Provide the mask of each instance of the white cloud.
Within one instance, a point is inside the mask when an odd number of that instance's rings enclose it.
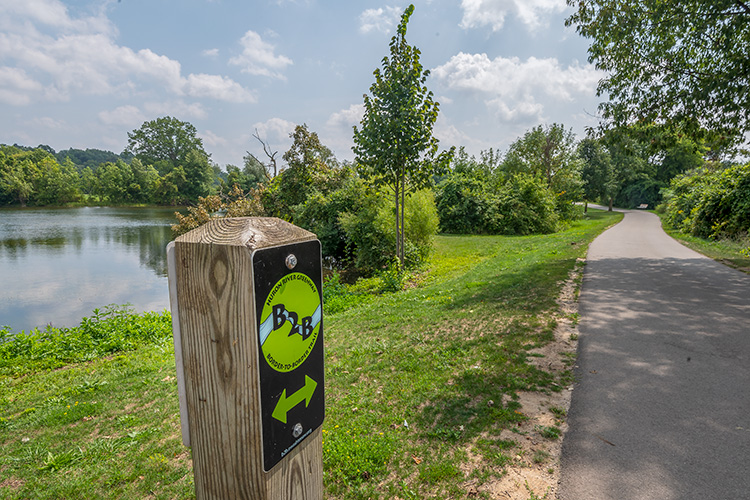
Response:
[[[16,68],[6,67],[0,67],[0,102],[4,102],[12,105],[25,105],[31,103],[30,95],[43,89],[41,84],[28,76],[24,70]]]
[[[449,124],[446,118],[440,114],[434,128],[434,135],[440,142],[441,149],[448,149],[452,146],[464,146],[477,144],[479,141],[470,135],[463,132],[453,125]]]
[[[142,113],[140,109],[135,106],[129,105],[124,105],[116,108],[110,111],[101,111],[98,115],[99,119],[106,125],[120,125],[130,127],[136,127],[146,121],[147,117]]]
[[[220,52],[218,48],[215,48],[211,49],[207,49],[202,51],[201,54],[206,57],[214,58],[218,57],[219,53]]]
[[[150,116],[164,116],[166,115],[178,117],[181,119],[189,118],[202,119],[206,118],[208,114],[204,106],[199,103],[187,103],[184,101],[179,100],[177,101],[155,102],[148,102],[143,106]]]
[[[325,130],[321,133],[321,138],[340,160],[353,160],[354,156],[352,151],[353,143],[353,127],[359,125],[364,115],[365,107],[362,103],[351,105],[347,108],[331,114],[325,124]]]
[[[372,31],[376,31],[385,33],[389,33],[392,29],[399,21],[402,11],[399,7],[388,6],[383,8],[365,10],[359,17],[360,23],[360,31],[363,33],[368,33]]]
[[[537,30],[547,25],[550,16],[562,12],[566,9],[566,0],[462,0],[461,6],[464,12],[460,27],[466,29],[489,26],[495,31],[499,31],[504,25],[507,15],[513,14],[531,30]]]
[[[327,121],[326,125],[332,128],[342,129],[346,129],[347,131],[351,131],[353,126],[359,125],[364,115],[365,107],[364,109],[364,104],[354,104],[348,108],[332,114]]]
[[[32,119],[28,123],[34,126],[48,129],[57,130],[65,129],[69,127],[69,126],[66,122],[49,117],[41,117]]]
[[[180,62],[155,53],[149,49],[136,50],[115,44],[116,30],[103,16],[71,18],[66,7],[56,0],[28,0],[18,2],[0,1],[0,60],[14,66],[16,81],[20,75],[26,75],[26,83],[37,81],[39,86],[27,85],[25,89],[6,81],[0,81],[0,99],[8,100],[10,96],[18,103],[29,103],[32,99],[41,97],[53,101],[67,101],[74,95],[129,95],[145,90],[159,90],[194,97],[206,97],[233,102],[253,102],[254,98],[251,93],[229,78],[217,75],[193,74],[183,76]]]
[[[259,122],[253,125],[253,130],[257,130],[261,138],[267,143],[290,142],[289,135],[293,132],[296,125],[295,123],[279,118],[272,118],[264,122]]]
[[[71,18],[68,12],[68,8],[61,2],[57,0],[27,0],[21,1],[5,0],[0,3],[0,12],[4,12],[0,19],[0,26],[3,31],[23,31],[34,27],[59,29],[66,32],[85,33],[95,33],[105,31],[114,31],[114,27],[104,15],[104,9],[100,10],[99,15],[95,16],[82,17],[78,19]],[[31,25],[15,23],[13,17],[25,19],[31,22]]]
[[[192,97],[208,97],[230,102],[243,103],[249,103],[256,102],[255,96],[249,91],[236,82],[228,78],[217,75],[197,74],[189,74],[182,89],[185,94]]]
[[[288,150],[292,143],[290,136],[297,124],[281,118],[275,117],[263,122],[258,122],[252,125],[249,132],[240,138],[241,143],[249,145],[249,151],[256,151],[256,155],[261,161],[265,161],[266,156],[260,143],[254,136],[256,131],[261,140],[269,147],[272,153],[277,151],[276,160],[280,169],[283,161],[281,158],[284,152]]]
[[[207,131],[198,134],[200,138],[202,138],[208,146],[214,147],[221,146],[226,146],[228,143],[227,139],[221,137],[209,130],[205,130]]]
[[[243,37],[240,42],[243,49],[242,54],[231,58],[228,63],[242,67],[241,71],[246,73],[280,79],[285,79],[284,75],[279,72],[294,62],[291,59],[282,55],[276,55],[274,45],[264,41],[258,33],[250,30]]]
[[[474,93],[484,98],[487,105],[496,111],[501,118],[508,121],[529,121],[538,120],[542,117],[545,102],[562,101],[572,101],[575,95],[594,94],[598,81],[603,75],[590,65],[581,66],[577,62],[563,69],[558,60],[553,58],[540,59],[532,57],[523,62],[518,58],[505,58],[499,57],[492,60],[485,54],[470,54],[460,53],[451,58],[447,63],[434,69],[431,74],[449,89]]]

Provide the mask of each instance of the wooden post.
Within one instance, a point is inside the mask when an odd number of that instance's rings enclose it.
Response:
[[[170,281],[176,285],[176,300],[173,304],[177,342],[176,349],[181,351],[184,375],[184,400],[187,412],[188,441],[192,447],[196,494],[197,499],[322,500],[322,451],[323,389],[322,370],[323,348],[321,306],[320,245],[313,234],[277,218],[225,218],[214,220],[176,239],[173,246],[174,270],[170,272]]]

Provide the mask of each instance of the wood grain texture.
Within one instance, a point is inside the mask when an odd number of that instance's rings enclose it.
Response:
[[[233,218],[215,220],[178,238],[174,244],[177,264],[177,288],[185,379],[185,387],[197,499],[242,499],[265,500],[294,499],[317,500],[322,498],[322,436],[319,428],[267,474],[263,471],[262,438],[258,368],[257,324],[253,296],[252,253],[255,249],[294,243],[316,238],[314,234],[276,218]]]
[[[278,498],[286,500],[300,500],[323,499],[322,432],[320,428],[293,450],[273,469],[269,473],[269,492],[280,492],[281,496],[272,496],[269,498]]]
[[[245,246],[251,250],[314,239],[316,236],[312,233],[278,218],[252,217],[241,217],[239,218],[226,218],[216,219],[179,237],[176,241],[235,246]]]

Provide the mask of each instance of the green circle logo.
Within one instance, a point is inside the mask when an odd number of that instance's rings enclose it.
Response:
[[[261,315],[259,334],[261,349],[264,358],[273,369],[280,372],[291,372],[302,364],[311,352],[318,338],[322,314],[322,306],[320,296],[316,285],[307,275],[300,273],[292,273],[285,276],[274,285],[265,301]]]

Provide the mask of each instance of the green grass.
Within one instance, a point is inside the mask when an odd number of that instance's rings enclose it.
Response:
[[[665,215],[657,213],[661,217],[664,230],[668,234],[682,243],[686,246],[708,257],[745,272],[750,272],[750,238],[746,234],[744,238],[732,239],[710,240],[685,234],[670,227],[665,220]]]
[[[588,218],[557,234],[525,237],[437,237],[435,254],[415,285],[397,293],[363,293],[379,287],[361,285],[332,294],[362,296],[339,305],[337,314],[326,308],[326,419],[323,425],[326,497],[335,499],[458,498],[467,496],[463,484],[470,478],[488,482],[514,460],[513,442],[499,437],[504,429],[512,429],[526,419],[517,400],[519,391],[561,391],[571,374],[556,376],[532,366],[528,350],[551,341],[559,311],[555,300],[562,284],[593,238],[622,215],[591,211]],[[0,499],[81,498],[192,498],[194,489],[189,449],[182,447],[171,333],[161,328],[168,316],[131,315],[115,329],[101,311],[86,333],[74,330],[73,355],[54,345],[66,339],[53,335],[27,340],[27,350],[13,351],[3,343],[0,365]],[[132,332],[131,341],[120,337],[117,332]]]

